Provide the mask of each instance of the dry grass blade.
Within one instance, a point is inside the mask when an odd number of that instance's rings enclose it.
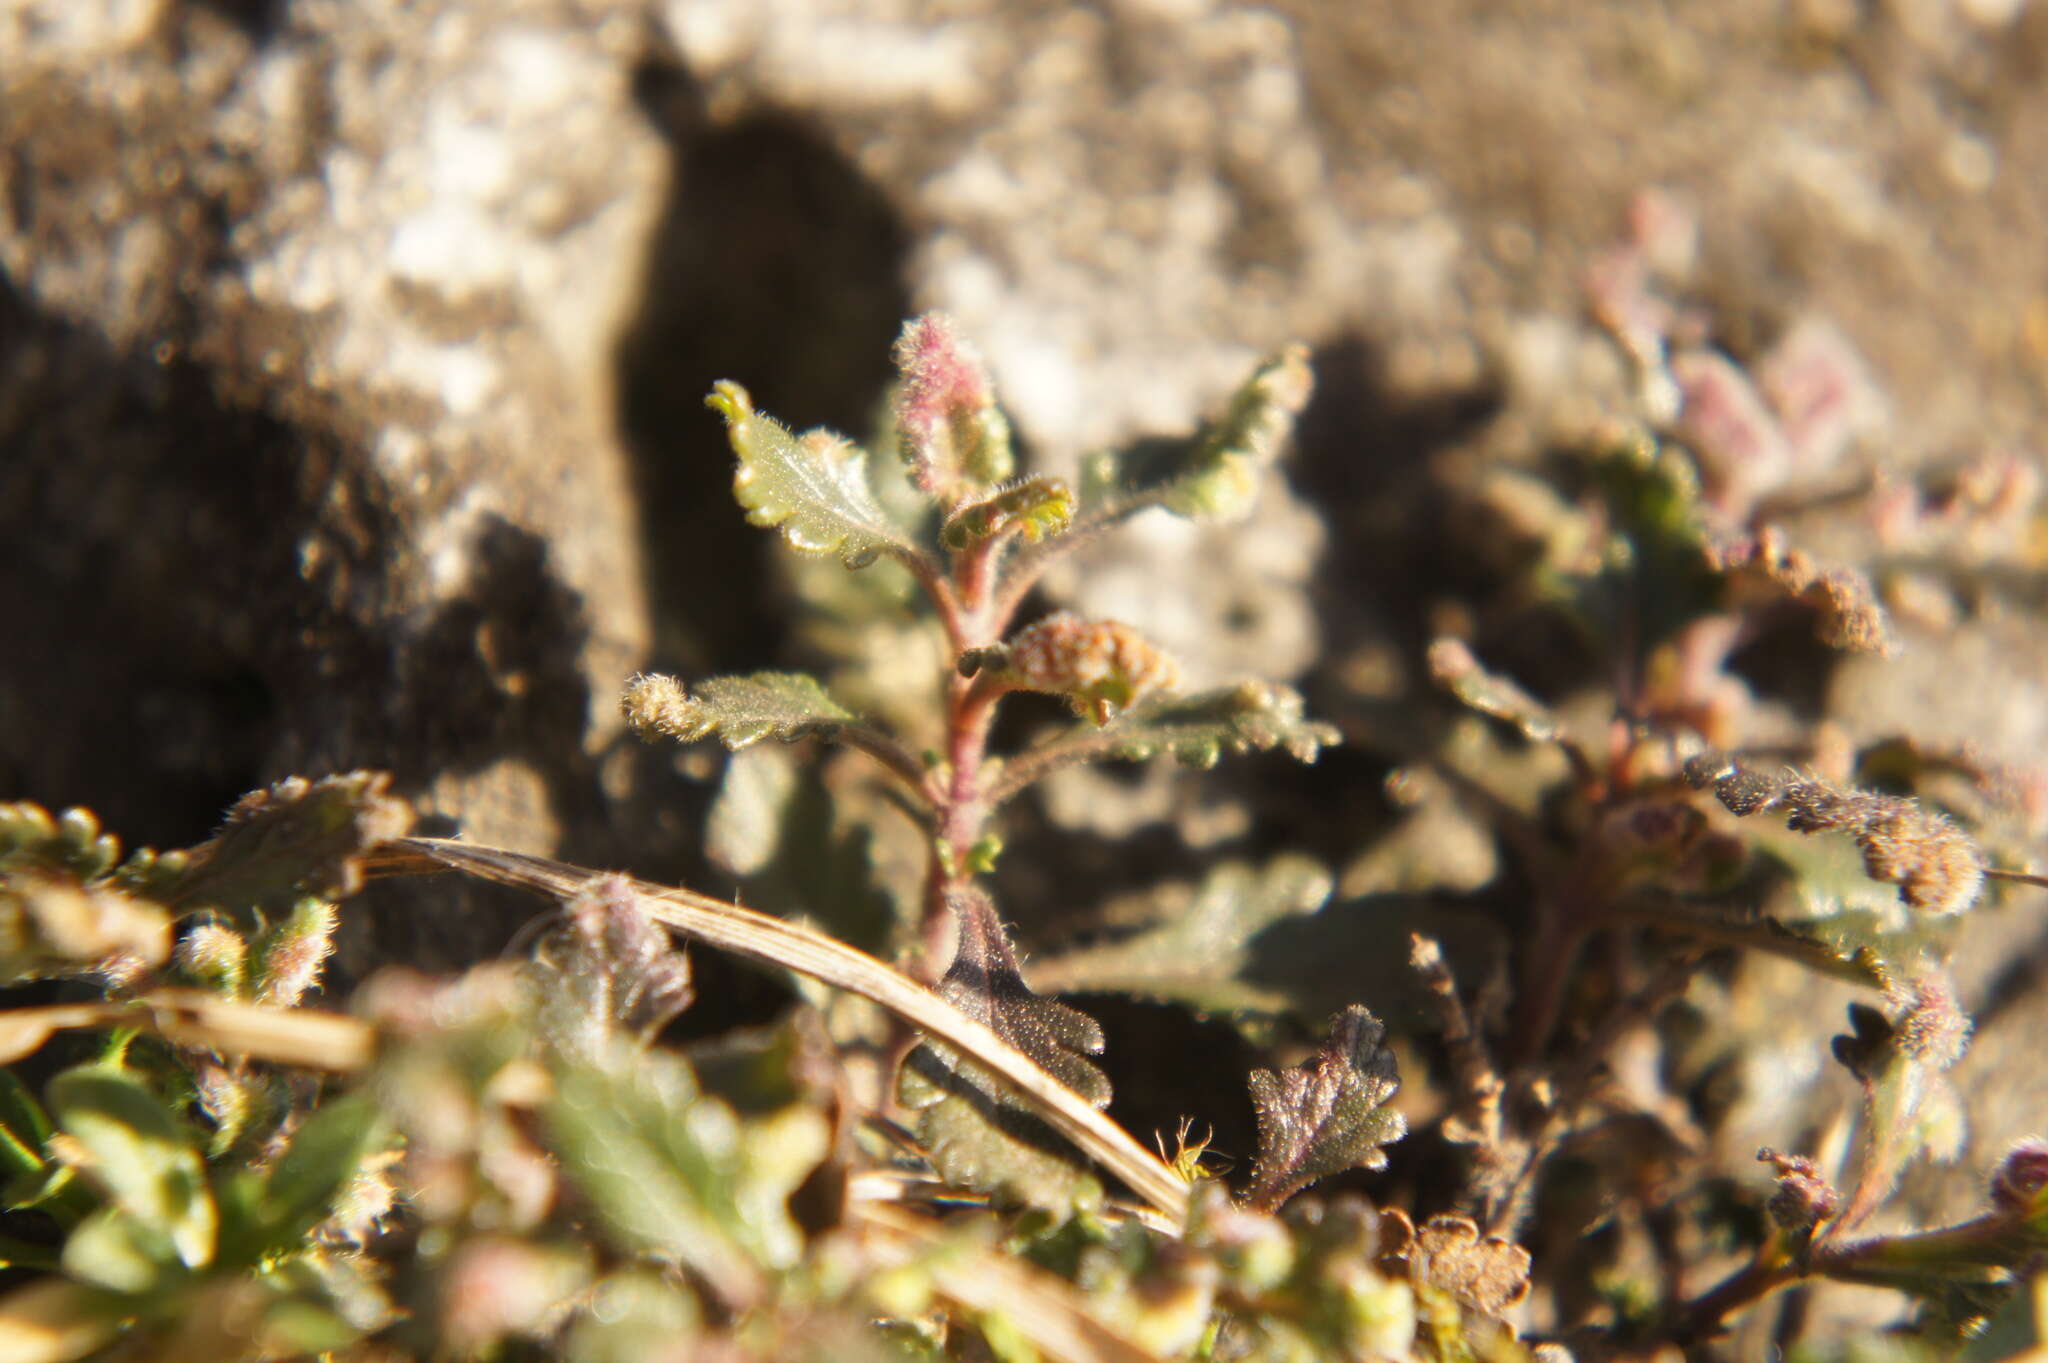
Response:
[[[649,916],[692,939],[768,965],[789,969],[869,999],[915,1027],[965,1053],[1013,1088],[1047,1123],[1158,1210],[1178,1229],[1185,1214],[1189,1186],[1109,1119],[992,1031],[886,964],[829,936],[698,893],[632,880]],[[399,872],[446,868],[567,900],[603,874],[555,860],[450,840],[401,837],[371,858],[372,871]]]
[[[970,1312],[998,1312],[1045,1358],[1056,1363],[1160,1363],[1160,1356],[1137,1344],[1090,1312],[1085,1295],[1066,1281],[993,1249],[966,1263],[935,1256],[928,1265],[937,1295]],[[904,1258],[941,1242],[945,1233],[938,1223],[895,1207],[868,1203],[855,1205],[854,1214],[872,1242],[897,1250]]]
[[[357,1070],[369,1064],[375,1048],[375,1032],[367,1023],[339,1014],[300,1008],[282,1008],[225,1000],[197,990],[160,989],[131,1000],[60,1005],[0,1011],[0,1063],[12,1063],[37,1049],[57,1031],[112,1026],[144,1026],[169,1042],[288,1065],[342,1072]]]

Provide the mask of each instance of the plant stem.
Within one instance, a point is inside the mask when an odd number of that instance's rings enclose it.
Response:
[[[947,880],[964,881],[969,854],[982,835],[990,804],[982,787],[989,731],[993,722],[996,701],[1011,688],[985,673],[972,677],[953,677],[948,688],[947,771],[937,799],[937,835],[951,853],[951,869]]]
[[[1055,770],[1100,758],[1114,749],[1124,737],[1113,724],[1105,729],[1090,725],[1073,729],[1006,759],[1002,767],[984,793],[985,802],[990,809],[999,807]]]
[[[969,647],[970,623],[967,612],[951,581],[939,565],[927,555],[921,553],[903,560],[931,601],[945,631],[951,651],[956,655]]]
[[[1022,549],[1013,555],[989,604],[993,615],[1006,624],[1043,575],[1062,558],[1097,536],[1118,525],[1144,507],[1126,507],[1111,510],[1085,522],[1079,521],[1058,535]]]
[[[1682,1308],[1665,1338],[1683,1348],[1710,1339],[1724,1332],[1722,1322],[1725,1317],[1802,1278],[1804,1274],[1791,1259],[1768,1257],[1760,1251],[1758,1258]]]
[[[930,773],[922,762],[891,735],[868,724],[855,722],[840,725],[829,740],[864,753],[895,777],[919,800],[929,803],[933,797]]]

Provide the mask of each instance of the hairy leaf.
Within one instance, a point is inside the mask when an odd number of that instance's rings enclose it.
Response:
[[[1099,1190],[1081,1162],[1043,1122],[1015,1102],[1000,1085],[951,1048],[926,1040],[907,1059],[899,1079],[900,1101],[920,1111],[918,1133],[942,1178],[952,1184],[1064,1214],[1099,1197]],[[937,992],[962,1011],[991,1028],[1094,1106],[1105,1107],[1110,1096],[1109,1080],[1085,1055],[1100,1053],[1104,1036],[1094,1020],[1058,1001],[1033,994],[1024,983],[1016,955],[987,895],[965,889],[947,897],[959,925],[959,949]]]
[[[1131,935],[1034,961],[1030,974],[1035,984],[1053,992],[1125,992],[1158,999],[1178,1000],[1210,1012],[1277,1011],[1288,1006],[1285,993],[1238,978],[1251,956],[1248,944],[1266,927],[1285,918],[1315,914],[1328,899],[1333,886],[1327,870],[1309,858],[1284,855],[1258,870],[1240,863],[1217,867],[1190,893],[1161,896],[1157,920]]]
[[[1526,1297],[1530,1290],[1531,1255],[1526,1249],[1496,1235],[1483,1235],[1475,1222],[1461,1215],[1443,1214],[1431,1218],[1419,1228],[1411,1228],[1404,1214],[1394,1210],[1381,1212],[1382,1263],[1404,1268],[1417,1287],[1437,1290],[1451,1295],[1462,1310],[1497,1319]]]
[[[1099,455],[1087,469],[1083,501],[1106,515],[1118,515],[1150,505],[1196,520],[1234,520],[1248,513],[1254,499],[1259,475],[1277,456],[1312,391],[1313,379],[1305,347],[1295,345],[1264,361],[1235,393],[1223,415],[1186,441],[1149,441],[1119,455]]]
[[[1945,1074],[1967,1047],[1972,1023],[1957,1005],[1949,982],[1939,971],[1930,971],[1906,986],[1893,989],[1903,1006],[1895,1019],[1859,1003],[1849,1009],[1853,1035],[1835,1037],[1833,1052],[1864,1087],[1866,1103],[1855,1186],[1841,1220],[1844,1227],[1854,1227],[1875,1210],[1908,1162],[1922,1152],[1951,1159],[1960,1144],[1960,1112]]]
[[[190,851],[187,871],[170,887],[170,901],[186,909],[209,904],[230,910],[255,909],[273,917],[291,912],[302,899],[337,900],[353,895],[362,885],[362,858],[368,851],[405,832],[413,816],[406,802],[390,793],[388,773],[359,771],[312,780],[296,776],[243,797],[231,810],[227,822],[211,841]]]
[[[1162,697],[1139,703],[1105,731],[1111,757],[1140,761],[1165,750],[1186,765],[1205,769],[1216,764],[1225,750],[1238,753],[1281,748],[1299,761],[1313,762],[1321,748],[1341,741],[1335,726],[1305,718],[1303,698],[1289,687],[1262,681],[1246,681],[1238,685],[1182,697]]]
[[[108,1192],[114,1205],[144,1231],[168,1239],[182,1264],[196,1269],[213,1261],[219,1221],[202,1160],[187,1127],[138,1079],[126,1073],[96,1066],[65,1071],[50,1082],[49,1096],[58,1124],[88,1155],[87,1175]]]
[[[533,969],[538,985],[540,1034],[552,1043],[576,1053],[598,1054],[620,1033],[644,1044],[687,1007],[693,995],[688,955],[675,947],[667,931],[648,917],[635,890],[621,877],[609,877],[593,883],[565,904],[562,922],[534,954]]]
[[[1392,1053],[1381,1046],[1386,1030],[1362,1005],[1352,1005],[1333,1020],[1331,1034],[1318,1053],[1299,1066],[1284,1071],[1256,1070],[1248,1079],[1259,1127],[1259,1151],[1245,1199],[1250,1206],[1271,1210],[1314,1181],[1351,1168],[1378,1169],[1387,1163],[1382,1147],[1406,1134],[1405,1119],[1384,1107],[1399,1087],[1398,1069]]]
[[[755,411],[744,387],[722,380],[706,402],[726,418],[730,442],[739,461],[734,480],[734,494],[754,525],[779,528],[786,542],[801,553],[837,555],[848,568],[863,568],[885,553],[904,559],[916,558],[916,552],[886,515],[868,482],[865,453],[841,437],[818,430],[797,437],[775,420]]]
[[[1682,777],[1697,788],[1712,788],[1718,800],[1738,818],[1771,811],[1783,816],[1785,830],[1797,834],[1839,833],[1854,839],[1868,880],[1898,886],[1897,901],[1926,915],[1958,914],[1974,904],[1984,881],[1986,860],[1972,839],[1948,818],[1910,801],[1871,791],[1836,787],[1820,779],[1744,765],[1711,750],[1689,759]],[[1798,870],[1801,891],[1818,915],[1830,901],[1846,904],[1869,899],[1867,890],[1843,885],[1820,864],[1828,854],[1809,852],[1784,838],[1760,837]],[[1868,906],[1881,912],[1887,900],[1882,896]]]
[[[1825,644],[1844,651],[1892,655],[1899,649],[1887,617],[1868,578],[1853,569],[1823,567],[1802,550],[1790,545],[1780,530],[1769,526],[1759,532],[1712,543],[1708,559],[1716,570],[1726,575],[1728,595],[1733,602],[1765,604],[1786,597],[1814,611],[1816,636]]]
[[[960,928],[955,958],[936,990],[959,1010],[985,1024],[1097,1108],[1108,1104],[1110,1086],[1099,1068],[1083,1056],[1100,1053],[1105,1041],[1095,1020],[1062,1003],[1032,993],[1023,980],[1018,958],[988,896],[972,889],[950,893],[947,900]]]
[[[656,674],[637,677],[628,684],[620,706],[630,725],[644,738],[664,735],[688,742],[712,736],[734,751],[769,737],[786,742],[812,735],[829,739],[856,717],[833,701],[814,678],[806,674],[762,672],[743,677],[714,677],[699,684],[693,696],[676,679]]]
[[[1013,532],[1029,544],[1064,532],[1074,517],[1075,498],[1065,480],[1047,476],[1036,476],[961,507],[949,514],[941,531],[941,541],[948,549],[961,550],[973,543]]]
[[[263,944],[256,1001],[278,1007],[296,1007],[311,989],[318,985],[323,967],[333,951],[333,935],[338,922],[338,911],[333,903],[313,897],[300,900],[293,908],[289,917],[268,934]]]

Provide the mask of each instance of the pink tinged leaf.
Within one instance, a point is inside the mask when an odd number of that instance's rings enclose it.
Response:
[[[1881,423],[1886,405],[1863,360],[1839,328],[1824,319],[1808,316],[1785,333],[1757,365],[1757,380],[1784,433],[1794,475],[1807,476],[1829,469],[1844,454],[1852,442]]]
[[[1598,255],[1583,273],[1582,287],[1593,315],[1614,336],[1638,363],[1654,364],[1660,355],[1673,318],[1670,305],[1650,291],[1648,261],[1641,249],[1628,244]]]
[[[1688,203],[1669,191],[1653,187],[1638,192],[1630,202],[1628,218],[1631,239],[1653,272],[1670,280],[1682,280],[1691,274],[1697,262],[1699,235],[1697,215]]]
[[[1726,515],[1743,520],[1757,499],[1783,485],[1793,469],[1793,452],[1786,435],[1745,373],[1725,356],[1709,350],[1687,350],[1672,357],[1671,371],[1681,394],[1678,433],[1696,455],[1710,500]]]

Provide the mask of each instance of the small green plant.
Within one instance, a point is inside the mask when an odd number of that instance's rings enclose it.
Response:
[[[741,507],[801,553],[914,583],[943,646],[927,733],[866,717],[811,674],[634,679],[621,707],[644,738],[840,746],[871,762],[921,839],[915,919],[896,939],[903,968],[806,925],[684,890],[461,841],[404,836],[410,814],[377,774],[285,782],[246,798],[207,844],[127,857],[89,814],[0,805],[0,981],[56,981],[67,993],[0,1013],[0,1263],[0,1357],[55,1362],[84,1356],[824,1360],[1558,1360],[1712,1351],[1741,1313],[1780,1289],[1831,1281],[1894,1288],[1922,1304],[1913,1351],[1985,1329],[2031,1344],[2012,1292],[2048,1249],[2048,1151],[2028,1142],[1999,1162],[1981,1215],[1935,1231],[1869,1233],[1905,1167],[1952,1138],[1959,1110],[1947,1076],[1971,1036],[1943,962],[1969,910],[2002,873],[1958,819],[1913,798],[1959,762],[1897,742],[1851,754],[1724,752],[1741,710],[1725,663],[1756,618],[1801,613],[1830,647],[1884,652],[1891,637],[1868,583],[1745,523],[1765,474],[1726,466],[1703,494],[1684,430],[1644,431],[1573,455],[1563,475],[1589,507],[1534,558],[1522,590],[1572,617],[1618,679],[1611,722],[1594,739],[1451,637],[1429,649],[1431,676],[1463,709],[1395,785],[1428,779],[1495,830],[1529,890],[1511,975],[1468,995],[1434,937],[1416,933],[1407,964],[1437,1022],[1436,1182],[1408,1179],[1378,1207],[1323,1180],[1386,1169],[1406,1132],[1399,1065],[1369,1000],[1348,1000],[1306,1057],[1249,1074],[1258,1146],[1228,1186],[1194,1118],[1156,1155],[1108,1117],[1103,1026],[1050,991],[1128,991],[1238,1017],[1287,1011],[1292,996],[1246,971],[1255,937],[1320,910],[1332,878],[1303,856],[1215,868],[1167,914],[1040,962],[1034,993],[1000,913],[1004,806],[1054,772],[1084,763],[1276,750],[1308,762],[1338,737],[1288,688],[1261,680],[1184,693],[1174,662],[1127,624],[1057,613],[1019,624],[1023,602],[1058,557],[1144,512],[1222,521],[1244,513],[1310,391],[1300,349],[1267,360],[1195,436],[1092,456],[1076,483],[1014,471],[1009,429],[981,364],[941,317],[905,328],[883,464],[836,434],[788,432],[727,382],[708,401],[728,425]],[[1749,1187],[1622,1129],[1699,1134],[1615,1083],[1618,1053],[1735,953],[1764,953],[1865,991],[1833,1053],[1862,1106],[1842,1159],[1766,1148]],[[368,980],[343,1014],[314,1007],[341,905],[369,877],[452,870],[537,891],[561,909],[529,956],[434,979],[395,965]],[[673,1048],[662,1032],[695,1001],[691,965],[670,934],[798,976],[804,1001],[775,1026]],[[1579,1165],[1599,1207],[1633,1206],[1664,1233],[1664,1287],[1574,1278],[1543,1211]],[[1067,720],[998,752],[996,715],[1020,691],[1062,697]],[[822,894],[852,900],[859,859],[833,847]],[[1683,1254],[1731,1263],[1716,1285],[1678,1289]],[[1738,370],[1697,361],[1691,387],[1737,384]],[[1630,332],[1631,353],[1654,369],[1662,339]]]
[[[1016,629],[1018,606],[1059,555],[1147,510],[1224,521],[1248,512],[1262,468],[1275,458],[1311,386],[1304,352],[1293,348],[1257,367],[1220,418],[1183,443],[1093,458],[1078,493],[1057,477],[1016,477],[1009,430],[980,360],[937,315],[908,324],[894,353],[899,373],[891,415],[896,451],[915,495],[899,516],[878,498],[865,452],[830,432],[794,434],[758,411],[740,386],[720,382],[708,403],[725,418],[737,463],[734,494],[756,524],[776,528],[792,548],[861,570],[886,557],[907,569],[929,600],[949,658],[937,750],[920,752],[847,710],[811,675],[775,673],[683,684],[663,675],[635,678],[622,699],[627,720],[646,737],[716,738],[735,750],[765,738],[840,743],[868,755],[898,784],[900,800],[928,837],[922,936],[934,961],[950,956],[937,991],[1099,1107],[1109,1100],[1108,1082],[1089,1059],[1105,1042],[1093,1020],[1029,991],[986,882],[1004,845],[993,821],[1003,805],[1062,766],[1169,752],[1188,765],[1212,766],[1223,752],[1280,748],[1307,762],[1337,734],[1305,717],[1298,694],[1258,680],[1197,694],[1181,694],[1176,664],[1129,625],[1058,613]],[[1055,1209],[1070,1205],[1080,1168],[1033,1136],[1035,1122],[941,1047],[922,1045],[903,1067],[899,1100],[918,1113],[917,1135],[942,1176],[958,1184]],[[992,754],[989,734],[1004,697],[1029,690],[1066,699],[1075,720],[1016,753]]]

